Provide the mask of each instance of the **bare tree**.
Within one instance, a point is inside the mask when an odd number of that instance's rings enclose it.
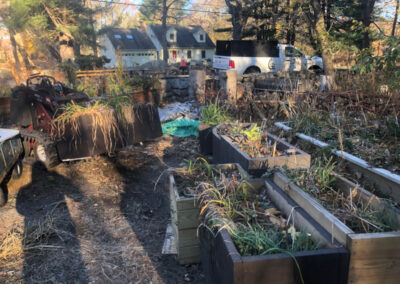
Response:
[[[391,34],[391,36],[395,36],[395,32],[397,23],[399,10],[400,6],[400,0],[396,0],[396,5],[394,18],[393,23]]]

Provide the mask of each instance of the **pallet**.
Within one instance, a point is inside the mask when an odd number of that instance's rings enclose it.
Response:
[[[313,284],[321,284],[346,283],[348,267],[348,251],[335,242],[331,243],[331,235],[325,230],[281,190],[271,183],[264,180],[249,182],[253,189],[260,192],[266,189],[269,197],[278,209],[287,216],[292,215],[295,221],[296,229],[310,233],[313,239],[327,248],[311,251],[297,252],[290,255],[282,253],[258,256],[241,256],[228,232],[224,229],[216,233],[210,232],[208,228],[200,227],[200,238],[203,268],[206,278],[206,283],[227,284],[278,283],[282,284],[291,283],[301,283],[300,275],[293,257],[295,258],[300,268],[301,274],[304,279],[304,283]]]
[[[200,263],[200,249],[197,231],[200,223],[199,218],[200,209],[198,202],[198,196],[190,197],[184,197],[179,195],[173,173],[173,169],[171,169],[169,176],[170,209],[171,213],[171,221],[172,229],[176,243],[176,247],[179,261],[181,264]],[[221,165],[211,165],[213,168],[238,170],[243,178],[247,179],[251,177],[237,164],[223,164]]]
[[[398,283],[400,276],[400,232],[372,233],[355,233],[327,210],[317,201],[297,186],[289,181],[288,178],[281,173],[278,172],[273,175],[273,182],[298,204],[313,218],[338,241],[349,249],[350,253],[350,262],[348,283],[366,283],[370,284],[389,283]],[[386,207],[384,203],[376,196],[344,178],[338,177],[336,183],[340,189],[344,194],[348,194],[352,190],[357,188],[357,194],[363,202],[376,209],[381,209]],[[388,208],[389,212],[393,212],[400,224],[400,211],[395,209]]]

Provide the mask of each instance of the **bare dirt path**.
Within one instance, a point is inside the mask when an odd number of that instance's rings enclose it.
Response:
[[[196,154],[197,142],[193,139],[186,139],[163,137],[160,141],[150,143],[143,147],[123,151],[115,158],[99,157],[86,161],[60,165],[51,171],[45,171],[35,166],[26,166],[23,178],[9,183],[9,203],[0,210],[0,283],[197,283],[203,283],[204,279],[200,265],[180,266],[173,256],[162,256],[161,251],[166,227],[169,221],[169,203],[165,175],[160,178],[160,182],[155,186],[156,182],[168,166],[178,166],[184,159],[193,158]]]

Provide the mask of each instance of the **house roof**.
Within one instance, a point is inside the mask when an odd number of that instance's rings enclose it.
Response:
[[[210,38],[206,32],[199,26],[190,26],[184,27],[176,25],[168,25],[166,29],[173,28],[177,31],[177,39],[175,43],[167,42],[168,47],[192,48],[215,48],[215,45]],[[162,25],[149,25],[154,32],[160,42],[162,42]],[[204,31],[206,37],[205,42],[199,42],[195,39],[194,34],[200,30]]]
[[[156,48],[146,33],[146,32],[135,29],[128,29],[114,28],[107,32],[107,35],[113,45],[115,49],[124,50],[150,50],[148,49],[156,50]]]

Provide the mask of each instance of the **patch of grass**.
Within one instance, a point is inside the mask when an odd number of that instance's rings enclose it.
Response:
[[[20,231],[20,230],[14,228],[9,232],[1,239],[0,240],[0,262],[3,262],[4,267],[11,265],[15,261],[23,257],[23,253],[22,242],[23,235]]]

